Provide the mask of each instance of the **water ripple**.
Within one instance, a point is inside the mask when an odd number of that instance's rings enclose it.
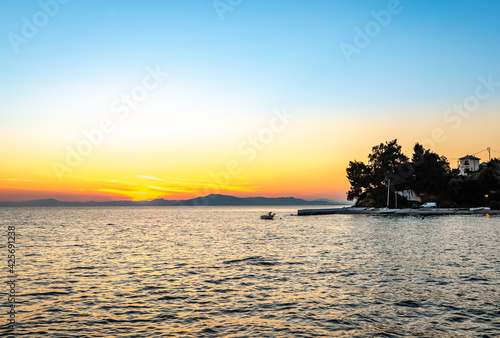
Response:
[[[289,216],[296,209],[276,208],[282,216],[274,222],[261,222],[262,208],[6,208],[0,209],[0,224],[17,224],[18,219],[26,220],[18,229],[22,244],[18,251],[17,336],[84,337],[325,337],[338,336],[361,337],[439,337],[500,336],[498,291],[500,287],[500,254],[497,246],[500,239],[500,217],[478,218],[471,222],[469,217],[387,218],[345,215],[305,218]],[[7,332],[6,322],[0,322],[0,334]]]

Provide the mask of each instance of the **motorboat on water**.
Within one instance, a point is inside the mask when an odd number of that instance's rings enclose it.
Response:
[[[261,215],[260,218],[263,219],[269,220],[273,220],[273,219],[275,215],[275,213],[270,212],[266,215]]]

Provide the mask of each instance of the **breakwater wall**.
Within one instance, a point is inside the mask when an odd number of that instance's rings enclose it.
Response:
[[[491,210],[488,208],[473,208],[469,209],[449,208],[435,208],[409,209],[387,209],[369,208],[347,207],[345,208],[317,209],[306,209],[298,210],[298,215],[301,216],[324,215],[349,214],[374,215],[415,215],[419,216],[444,215],[500,215],[500,210]]]

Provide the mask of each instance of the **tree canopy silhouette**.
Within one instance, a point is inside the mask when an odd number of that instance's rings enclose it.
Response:
[[[347,198],[351,201],[355,199],[359,201],[364,199],[369,194],[380,197],[382,187],[386,186],[390,178],[395,178],[393,185],[400,184],[405,181],[400,179],[399,173],[404,171],[404,167],[407,163],[408,159],[401,151],[401,146],[397,143],[397,139],[374,146],[371,153],[368,156],[368,164],[358,161],[350,161],[346,170],[348,179],[351,187],[347,194]]]
[[[500,208],[500,159],[493,159],[482,165],[480,171],[471,173],[465,176],[459,175],[458,170],[452,171],[446,156],[441,156],[418,143],[414,145],[411,160],[402,153],[402,149],[396,139],[372,147],[367,163],[360,161],[350,161],[346,171],[350,187],[346,197],[350,201],[356,200],[356,205],[367,206],[385,206],[386,202],[387,190],[395,191],[411,190],[424,201],[434,201],[443,206],[476,206],[488,204]],[[405,199],[401,197],[401,201],[405,204]],[[410,202],[406,201],[407,207]]]

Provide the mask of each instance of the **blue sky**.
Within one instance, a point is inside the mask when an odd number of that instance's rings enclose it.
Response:
[[[36,95],[41,89],[52,90],[70,86],[86,88],[100,84],[119,85],[150,64],[161,64],[178,83],[193,84],[201,90],[210,90],[268,105],[295,105],[317,110],[311,113],[331,113],[334,107],[350,110],[373,106],[403,106],[451,100],[465,93],[479,74],[498,74],[499,54],[498,33],[500,29],[498,18],[500,4],[496,1],[400,1],[401,12],[392,16],[390,23],[348,64],[339,47],[340,42],[353,43],[354,27],[362,28],[373,19],[371,11],[378,12],[387,8],[388,1],[243,1],[225,14],[222,22],[211,1],[104,1],[73,1],[60,6],[59,13],[25,45],[20,45],[20,52],[15,54],[5,34],[21,32],[22,17],[29,18],[41,9],[38,1],[9,2],[3,1],[1,15],[2,42],[4,91],[11,94],[26,93]]]
[[[387,9],[387,1],[243,1],[232,11],[225,12],[221,22],[211,1],[104,1],[73,1],[61,6],[58,14],[27,44],[20,46],[20,53],[14,53],[7,38],[2,39],[4,86],[8,93],[30,90],[40,91],[40,81],[49,89],[70,86],[93,86],[97,82],[113,84],[121,82],[142,69],[144,64],[160,64],[182,82],[211,87],[214,91],[237,92],[269,104],[297,104],[330,111],[333,102],[344,108],[356,107],[356,101],[363,105],[411,104],[451,99],[467,90],[478,74],[498,72],[498,41],[500,4],[496,1],[400,1],[401,12],[392,16],[390,23],[348,65],[339,47],[340,42],[352,43],[355,29],[374,19],[369,12]],[[10,2],[2,1],[2,35],[21,31],[21,17],[29,18],[41,9],[37,1]]]
[[[18,1],[0,1],[0,39],[1,73],[0,132],[16,137],[25,137],[28,130],[35,130],[62,153],[67,142],[77,139],[82,128],[88,128],[105,116],[111,116],[110,103],[142,81],[146,67],[159,67],[168,74],[166,82],[139,110],[143,116],[129,122],[138,125],[170,125],[166,132],[172,134],[189,124],[187,131],[177,139],[179,143],[194,139],[207,124],[213,132],[204,136],[217,139],[219,143],[236,142],[237,135],[245,135],[264,123],[274,108],[286,107],[297,115],[303,125],[313,126],[309,133],[294,136],[316,138],[315,146],[321,146],[321,139],[338,150],[346,145],[342,142],[330,141],[329,133],[319,134],[313,130],[331,122],[333,132],[351,130],[354,136],[366,135],[363,144],[349,150],[352,154],[366,153],[372,145],[395,137],[410,145],[442,124],[443,111],[472,94],[481,76],[500,80],[499,21],[500,1],[373,1],[219,0],[231,9],[220,15],[214,5],[215,1],[87,1]],[[499,94],[495,92],[466,124],[475,129],[480,120],[498,121]],[[369,25],[379,28],[348,62],[340,46],[344,43],[355,46],[357,28],[365,33]],[[26,19],[32,24],[37,19],[49,18],[27,42],[14,47],[10,40],[14,34],[22,37]],[[398,8],[384,27],[377,22],[373,13],[387,13],[391,7]],[[437,148],[452,157],[459,154],[452,145]],[[458,139],[463,130],[449,131],[450,138]],[[494,146],[492,136],[480,144]],[[47,5],[54,16],[42,14]],[[366,133],[370,128],[381,130],[373,135]],[[395,125],[388,130],[387,123]]]

